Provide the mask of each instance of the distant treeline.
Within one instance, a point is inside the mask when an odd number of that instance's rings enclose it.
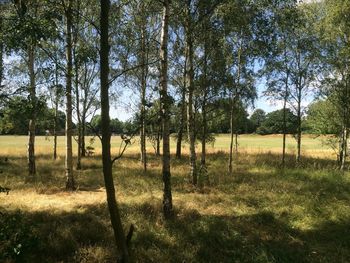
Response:
[[[242,106],[237,113],[234,128],[238,134],[250,134],[254,133],[262,135],[283,133],[284,109],[277,110],[267,113],[261,109],[255,109],[250,116]],[[5,135],[26,135],[28,132],[28,124],[30,117],[29,103],[25,97],[17,96],[10,99],[6,106],[0,109],[0,134]],[[338,129],[335,122],[324,126],[326,116],[333,114],[327,101],[320,100],[310,105],[308,109],[307,114],[302,121],[302,130],[304,133],[323,134],[336,134]],[[230,133],[230,118],[229,103],[227,99],[219,100],[220,108],[213,104],[208,119],[208,132],[212,134],[225,133]],[[36,128],[36,134],[41,135],[51,134],[54,127],[54,110],[46,105],[44,97],[38,100],[38,116]],[[122,121],[117,118],[111,118],[111,132],[114,134],[138,134],[140,125],[139,122],[139,115],[135,114],[133,118],[126,121]],[[148,109],[146,116],[146,132],[151,136],[156,134],[161,129],[158,115],[154,114],[157,110],[158,104],[156,103]],[[295,134],[297,131],[297,117],[292,110],[287,108],[285,112],[287,134]],[[94,135],[100,133],[101,115],[95,115],[90,121],[86,123],[86,135]],[[177,133],[178,123],[178,114],[176,114],[180,109],[181,105],[173,105],[172,109],[171,128],[171,133]],[[58,110],[57,119],[57,125],[56,130],[59,135],[63,135],[65,126],[65,113]],[[198,128],[201,124],[200,116],[197,117],[196,122]],[[73,128],[76,129],[77,125],[73,123]],[[201,134],[197,134],[199,138]]]

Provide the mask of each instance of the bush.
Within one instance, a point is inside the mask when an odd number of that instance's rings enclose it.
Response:
[[[262,126],[261,126],[257,128],[256,133],[260,135],[265,135],[270,134],[270,132],[266,127]]]

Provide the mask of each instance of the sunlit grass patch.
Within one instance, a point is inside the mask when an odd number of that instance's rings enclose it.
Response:
[[[346,262],[350,257],[350,173],[335,170],[336,162],[333,157],[304,155],[301,166],[295,167],[295,157],[289,153],[286,160],[286,169],[281,169],[279,152],[267,149],[240,149],[234,160],[234,173],[229,175],[227,165],[228,158],[227,149],[212,148],[207,155],[208,181],[198,188],[191,186],[189,177],[188,154],[178,161],[172,155],[172,185],[175,216],[173,220],[165,221],[162,215],[162,195],[161,158],[149,153],[148,171],[144,172],[139,160],[138,145],[133,145],[126,153],[124,157],[116,162],[113,170],[117,195],[125,229],[132,224],[136,227],[132,242],[133,259],[138,262]],[[54,162],[50,152],[38,154],[37,163],[38,181],[26,184],[26,153],[8,155],[8,162],[0,164],[0,185],[11,187],[10,194],[0,193],[0,209],[10,215],[20,214],[31,225],[33,234],[39,243],[29,251],[23,251],[29,262],[114,262],[116,258],[114,240],[107,209],[101,160],[98,149],[94,156],[82,158],[82,170],[75,172],[78,190],[72,193],[65,191],[64,155]],[[39,149],[50,149],[50,143],[38,138]],[[224,146],[228,139],[220,136],[216,142]],[[246,141],[254,143],[259,137],[247,136]],[[266,140],[280,140],[278,136],[271,136]],[[18,141],[26,141],[20,137]]]

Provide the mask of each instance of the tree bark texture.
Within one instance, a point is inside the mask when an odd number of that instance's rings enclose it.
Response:
[[[82,143],[82,125],[80,108],[80,104],[79,87],[79,66],[75,60],[74,66],[75,70],[75,88],[76,98],[76,111],[78,123],[77,124],[78,133],[77,136],[77,160],[76,169],[79,170],[81,169],[81,163],[82,153],[81,149]]]
[[[147,64],[146,45],[146,21],[142,21],[144,22],[141,26],[141,66],[142,64],[141,71],[141,99],[140,122],[140,132],[141,158],[141,162],[143,166],[143,170],[146,171],[147,169],[147,163],[146,140],[146,129],[145,125],[146,105],[146,96],[147,78],[147,74],[148,68]]]
[[[186,9],[187,15],[187,19],[185,27],[186,45],[186,55],[187,59],[186,66],[187,64],[186,77],[187,104],[187,127],[189,143],[190,153],[190,176],[192,179],[192,184],[197,186],[197,174],[196,159],[197,159],[196,155],[195,142],[196,138],[195,133],[194,105],[193,99],[194,93],[194,79],[193,56],[194,56],[193,51],[193,35],[192,28],[191,5],[191,0],[187,0],[187,11]]]
[[[298,93],[297,110],[297,147],[296,162],[298,166],[300,164],[301,156],[301,135],[302,137],[301,130],[301,117],[302,119],[301,112],[301,88],[299,88]]]
[[[242,43],[240,43],[237,60],[237,76],[236,80],[234,84],[235,85],[231,100],[231,110],[230,127],[231,131],[230,132],[230,145],[229,160],[229,164],[228,171],[229,169],[229,174],[232,174],[233,170],[233,156],[234,138],[234,134],[235,135],[236,154],[238,150],[238,139],[237,132],[235,127],[237,124],[235,120],[237,120],[236,116],[234,116],[238,114],[238,105],[239,99],[238,88],[240,84],[241,72],[241,61]]]
[[[206,171],[207,171],[206,166],[206,142],[208,130],[207,125],[207,104],[209,89],[209,85],[207,76],[208,66],[208,46],[207,39],[205,39],[204,48],[204,52],[203,71],[202,92],[202,106],[201,104],[202,112],[202,134],[201,147],[202,145],[201,152],[201,164],[200,181],[203,181],[203,175],[207,176]]]
[[[67,59],[66,77],[66,132],[65,130],[66,136],[66,154],[65,158],[66,180],[66,190],[75,190],[75,183],[73,173],[73,167],[72,144],[72,137],[73,133],[72,128],[72,79],[73,73],[72,50],[72,7],[73,1],[69,0],[66,11],[66,61]]]
[[[61,93],[59,92],[58,73],[58,66],[56,61],[55,68],[55,80],[54,103],[54,120],[53,135],[54,139],[53,144],[53,159],[56,160],[57,158],[57,136],[58,118],[58,110]]]
[[[36,109],[37,105],[36,92],[35,68],[35,48],[33,44],[30,44],[28,51],[28,65],[30,81],[29,90],[31,106],[31,114],[29,122],[28,133],[28,170],[29,180],[34,180],[36,175],[35,149],[35,140],[36,118],[36,114],[37,116]]]
[[[340,160],[341,160],[340,166],[340,170],[343,171],[345,170],[346,160],[347,155],[347,151],[348,143],[347,143],[349,135],[348,134],[348,129],[344,126],[342,131],[342,135],[341,152],[341,156]]]
[[[100,82],[101,88],[100,92],[101,102],[101,117],[102,149],[103,172],[106,190],[108,208],[109,210],[111,222],[113,228],[115,240],[119,251],[122,257],[122,262],[129,262],[129,254],[124,231],[118,206],[115,194],[115,189],[112,171],[111,148],[110,142],[111,136],[110,128],[109,105],[109,39],[109,20],[110,0],[100,0],[100,4],[101,8],[100,12],[100,31],[101,35],[100,42]]]
[[[285,166],[286,147],[287,125],[286,115],[288,95],[288,86],[289,74],[287,73],[285,84],[284,98],[283,107],[283,133],[282,152],[282,168],[286,167]]]
[[[181,159],[182,153],[182,143],[184,130],[185,126],[186,114],[186,74],[187,64],[186,66],[187,58],[187,52],[185,52],[185,62],[183,74],[183,86],[181,92],[181,112],[180,121],[177,139],[176,148],[176,157],[177,159]]]
[[[161,107],[162,129],[163,144],[162,151],[163,149],[162,160],[162,176],[164,185],[163,194],[163,209],[164,217],[168,218],[172,217],[173,213],[172,201],[171,184],[170,159],[170,131],[169,127],[170,115],[170,101],[168,93],[168,50],[168,45],[169,9],[169,0],[163,0],[163,8],[162,27],[160,49],[161,70],[160,79],[160,95]]]

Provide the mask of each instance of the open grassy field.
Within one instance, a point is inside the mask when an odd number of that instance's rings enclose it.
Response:
[[[138,159],[138,146],[137,142],[128,149],[125,157],[114,165],[115,182],[125,228],[134,223],[136,229],[132,241],[132,253],[134,262],[328,262],[350,262],[350,176],[348,171],[342,173],[336,169],[335,155],[323,145],[321,140],[308,136],[303,140],[304,154],[301,166],[294,168],[294,139],[289,137],[287,167],[283,172],[279,167],[281,136],[240,136],[239,154],[235,160],[233,176],[227,174],[227,152],[229,145],[229,136],[220,135],[208,150],[208,171],[209,183],[198,190],[189,184],[187,156],[180,160],[172,159],[173,200],[176,215],[172,221],[164,221],[161,213],[162,189],[160,158],[154,155],[150,144],[148,148],[150,154],[148,171],[144,173]],[[43,137],[37,137],[37,161],[38,179],[36,183],[25,183],[26,171],[26,137],[0,136],[0,185],[12,188],[9,195],[0,192],[0,262],[115,262],[116,256],[112,232],[105,200],[100,155],[100,145],[97,138],[94,144],[96,155],[83,159],[83,170],[74,172],[80,189],[72,193],[64,191],[64,137],[59,138],[59,160],[52,161],[52,140],[48,141]],[[116,153],[119,146],[120,139],[115,137],[112,144]],[[2,160],[5,156],[10,159],[6,162]]]
[[[241,152],[253,152],[257,153],[266,152],[281,153],[282,135],[269,135],[265,136],[255,135],[239,135],[239,148]],[[1,146],[0,156],[4,156],[8,155],[15,156],[25,156],[27,148],[27,136],[0,136],[0,148]],[[304,135],[302,141],[302,149],[303,153],[309,156],[325,156],[328,158],[335,157],[330,148],[324,145],[322,137],[316,137],[312,135]],[[208,145],[208,152],[228,151],[230,143],[230,136],[223,134],[217,135],[214,143]],[[53,141],[52,137],[37,136],[37,140],[36,153],[40,155],[47,155],[52,153],[53,145]],[[295,153],[296,149],[296,144],[295,139],[291,136],[287,136],[287,151],[291,154]],[[118,152],[121,140],[119,136],[112,136],[112,151]],[[65,153],[64,137],[58,137],[58,153],[63,156]],[[132,141],[135,142],[128,149],[128,153],[135,153],[139,151],[138,137]],[[96,148],[96,154],[101,154],[101,146],[98,138],[95,136],[94,141],[91,145]],[[154,151],[150,142],[148,142],[147,148],[148,152],[154,152]],[[171,149],[172,153],[175,153],[175,140],[172,140]],[[90,141],[93,137],[87,137],[86,144],[89,145]],[[185,153],[188,147],[184,143],[183,148]]]

